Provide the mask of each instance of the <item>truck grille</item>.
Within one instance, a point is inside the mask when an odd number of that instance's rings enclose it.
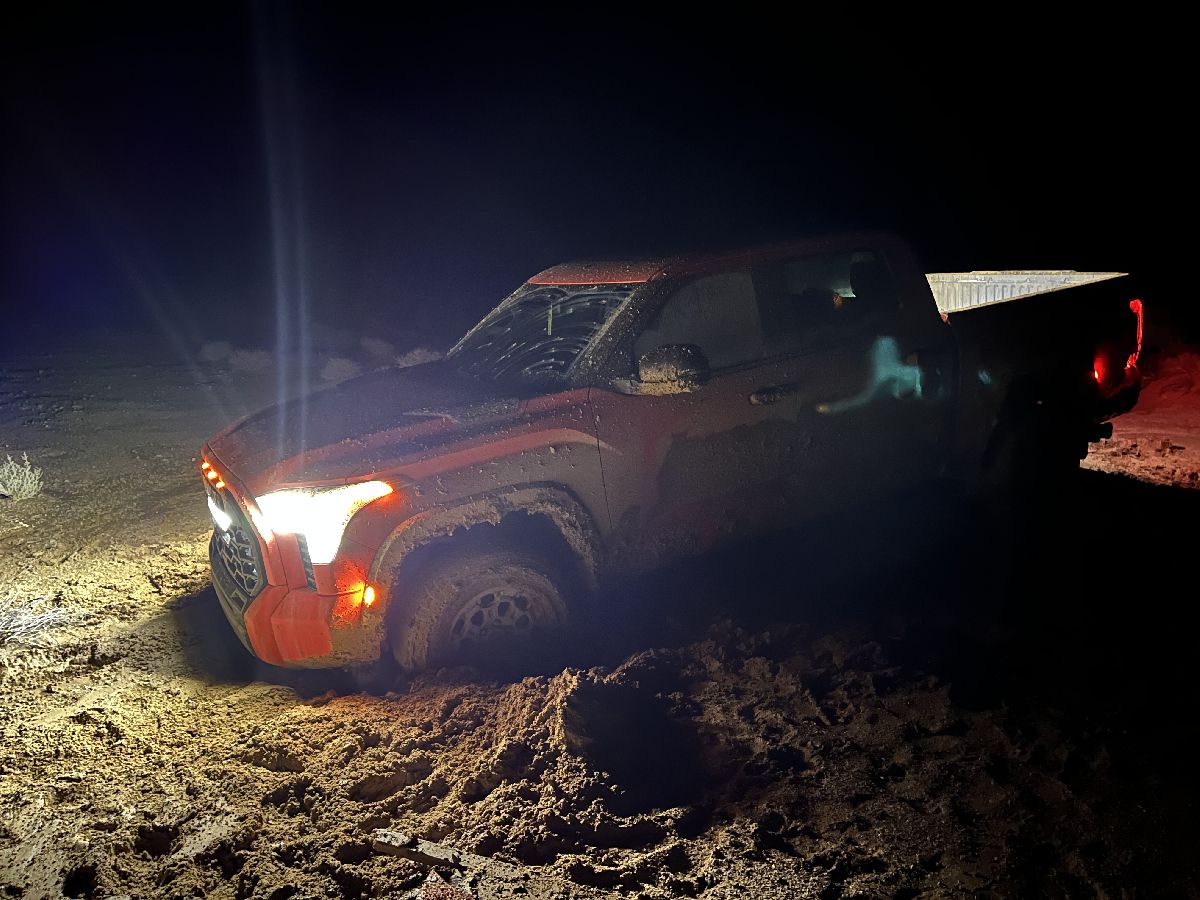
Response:
[[[244,610],[249,603],[265,586],[266,581],[259,542],[238,503],[227,491],[217,492],[210,490],[210,494],[233,521],[225,532],[217,529],[213,535],[210,554],[215,576],[219,578],[231,600]]]
[[[308,587],[312,590],[316,590],[315,576],[312,564],[309,550],[306,538],[301,535],[297,535],[297,540],[299,551],[305,574]]]

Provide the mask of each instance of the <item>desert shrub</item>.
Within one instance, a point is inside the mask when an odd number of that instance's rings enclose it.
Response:
[[[251,374],[262,374],[270,371],[274,365],[274,358],[270,352],[261,350],[236,350],[230,354],[228,361],[231,368],[235,371]]]
[[[362,373],[362,366],[353,360],[343,357],[334,356],[327,360],[321,370],[320,375],[324,381],[335,383],[354,377]]]
[[[55,604],[46,597],[36,597],[30,600],[19,600],[11,596],[0,597],[0,646],[9,643],[28,643],[50,629],[79,621],[83,616],[78,612]]]
[[[360,346],[373,366],[380,366],[389,364],[396,355],[395,346],[388,341],[374,337],[363,337],[360,341]]]
[[[11,455],[6,455],[6,460],[0,464],[0,495],[15,501],[29,499],[40,493],[43,484],[41,468],[31,465],[27,454],[23,452],[20,461],[14,460]]]
[[[199,352],[199,357],[202,362],[210,364],[214,364],[222,362],[228,359],[234,352],[232,345],[227,341],[209,341],[201,345]]]
[[[417,347],[395,357],[395,365],[402,368],[417,365],[442,359],[444,355],[442,352],[426,347]]]

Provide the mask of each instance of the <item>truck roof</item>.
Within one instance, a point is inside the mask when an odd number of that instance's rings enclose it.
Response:
[[[582,261],[563,263],[547,269],[529,279],[529,283],[543,285],[622,284],[645,283],[661,272],[666,261],[660,260],[608,261]]]
[[[857,244],[872,246],[891,240],[877,233],[849,233],[810,239],[785,241],[719,252],[683,254],[667,257],[619,260],[587,260],[568,262],[547,269],[527,280],[532,285],[641,284],[661,277],[700,274],[743,263],[749,264],[794,253],[802,254],[830,249],[844,249]]]
[[[895,244],[895,237],[877,232],[851,232],[816,238],[786,241],[714,253],[694,253],[658,258],[608,261],[596,260],[567,262],[547,269],[529,279],[531,285],[643,284],[660,278],[706,274],[733,266],[750,265],[791,255],[846,249],[857,246],[886,246]],[[1082,272],[1071,270],[1008,270],[940,273],[928,273],[926,277],[938,307],[944,314],[1123,277],[1125,272]]]

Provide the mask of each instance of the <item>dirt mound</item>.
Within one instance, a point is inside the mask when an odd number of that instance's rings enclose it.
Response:
[[[1153,375],[1147,378],[1138,400],[1138,410],[1144,412],[1156,411],[1164,407],[1183,406],[1195,409],[1200,406],[1200,353],[1187,350],[1181,350],[1162,359]]]
[[[1049,846],[1096,878],[1090,858],[1118,859],[1120,850],[1095,833],[1086,788],[1105,758],[1066,748],[1054,733],[1016,735],[1001,713],[956,710],[945,684],[902,677],[874,643],[850,644],[834,636],[810,641],[800,629],[749,635],[724,627],[727,635],[676,650],[641,652],[614,670],[571,671],[505,686],[430,676],[387,696],[327,695],[297,704],[286,690],[251,685],[218,698],[141,702],[160,739],[146,740],[147,718],[118,713],[114,698],[89,694],[52,719],[17,731],[4,767],[30,770],[33,785],[9,785],[7,800],[41,795],[45,811],[28,810],[7,828],[29,850],[24,868],[8,855],[5,874],[12,889],[37,895],[54,884],[81,895],[213,892],[232,882],[237,896],[270,896],[286,887],[353,897],[399,893],[421,884],[422,866],[372,852],[370,834],[389,827],[523,869],[536,867],[581,889],[640,891],[643,896],[697,895],[716,884],[765,896],[796,896],[771,881],[783,866],[814,892],[879,893],[901,885],[953,893],[1004,885],[1016,859]],[[115,689],[144,678],[126,659],[112,666]],[[1039,823],[1013,830],[1014,813],[1037,808]],[[32,853],[33,826],[42,827],[41,853]],[[20,759],[32,751],[48,763],[31,767]]]

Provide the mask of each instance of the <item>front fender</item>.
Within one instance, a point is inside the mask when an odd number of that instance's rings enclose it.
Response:
[[[434,541],[450,537],[456,533],[483,524],[499,525],[507,516],[518,514],[543,517],[553,524],[571,551],[577,556],[580,570],[589,591],[598,588],[601,559],[599,532],[586,508],[568,491],[556,485],[528,485],[466,499],[448,508],[430,508],[410,517],[393,530],[380,546],[369,571],[369,581],[383,588],[383,619],[396,596],[403,596],[403,585],[393,584],[393,577],[411,552]]]

